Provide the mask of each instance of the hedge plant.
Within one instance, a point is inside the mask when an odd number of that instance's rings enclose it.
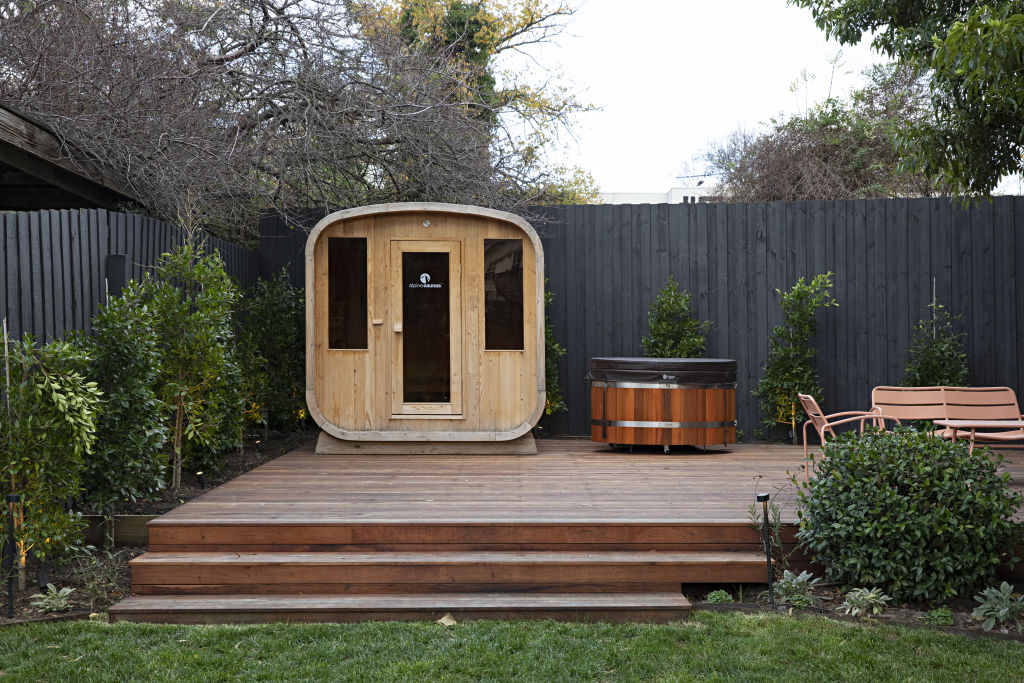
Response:
[[[705,336],[711,324],[709,321],[697,321],[692,315],[690,307],[690,295],[687,291],[679,289],[674,277],[670,275],[666,284],[659,292],[648,313],[649,335],[644,337],[641,342],[644,356],[654,358],[690,358],[701,357],[705,350]]]
[[[140,288],[142,299],[148,307],[157,337],[160,365],[157,381],[157,395],[166,408],[171,439],[172,461],[171,488],[176,491],[180,488],[182,463],[186,457],[195,469],[218,469],[221,464],[219,453],[241,442],[242,400],[240,376],[235,357],[232,309],[239,296],[238,290],[225,271],[219,254],[204,254],[199,244],[187,242],[175,251],[161,255],[152,277],[148,273]]]
[[[969,452],[967,442],[951,442],[911,428],[899,428],[893,432],[867,431],[862,435],[850,431],[824,445],[824,457],[817,465],[817,475],[799,491],[799,529],[796,536],[802,548],[826,568],[828,578],[848,586],[878,586],[898,601],[933,602],[967,594],[990,581],[1014,547],[1019,531],[1012,519],[1021,502],[1021,495],[1010,490],[1010,476],[998,472],[1001,456],[992,456],[986,447]]]
[[[269,280],[259,280],[251,294],[241,301],[237,313],[239,361],[242,370],[246,417],[250,423],[285,431],[297,429],[306,417],[305,388],[305,305],[302,291],[291,284],[283,268]]]
[[[808,283],[802,277],[786,292],[777,289],[785,322],[772,328],[768,358],[761,380],[753,394],[759,397],[761,410],[764,415],[763,423],[768,429],[779,423],[788,425],[792,431],[794,442],[796,438],[796,423],[800,405],[797,394],[801,393],[813,395],[820,400],[822,391],[815,366],[816,349],[810,344],[815,332],[816,313],[819,309],[838,306],[831,294],[832,272],[817,275]]]
[[[933,303],[928,305],[932,314],[930,318],[920,320],[915,327],[913,339],[909,351],[909,358],[905,375],[901,383],[905,386],[966,386],[968,381],[967,355],[964,349],[965,332],[956,333],[953,327],[954,318],[941,304]]]
[[[166,486],[166,456],[163,450],[169,436],[162,404],[155,393],[161,360],[151,314],[135,281],[130,281],[121,296],[109,300],[92,320],[92,336],[81,338],[92,358],[88,375],[96,380],[105,397],[97,416],[96,440],[91,457],[86,460],[82,478],[84,502],[100,513],[111,513],[121,504],[152,498]]]
[[[547,309],[553,298],[553,293],[547,289],[544,294],[545,304],[545,384],[546,396],[544,414],[550,415],[567,410],[567,408],[559,377],[559,360],[567,353],[566,349],[557,342],[554,336]]]
[[[65,502],[78,496],[83,459],[90,451],[94,441],[96,407],[102,395],[95,383],[87,380],[81,371],[89,364],[89,358],[79,346],[66,341],[55,341],[40,347],[29,334],[20,341],[10,342],[4,338],[3,364],[5,399],[0,409],[0,491],[22,495],[22,501],[15,509],[15,527],[20,583],[24,588],[26,555],[30,550],[39,558],[68,551],[81,544],[82,516],[68,510]],[[5,503],[0,510],[0,545],[6,542],[8,507]]]

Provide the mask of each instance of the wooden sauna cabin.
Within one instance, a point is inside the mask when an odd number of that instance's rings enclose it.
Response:
[[[306,243],[307,404],[321,431],[317,453],[537,453],[531,432],[545,406],[543,311],[543,251],[535,229],[517,215],[479,207],[433,203],[406,203],[369,206],[336,212],[317,222]]]

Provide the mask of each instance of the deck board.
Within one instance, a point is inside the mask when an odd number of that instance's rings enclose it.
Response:
[[[773,492],[780,487],[789,487],[789,474],[802,472],[802,452],[799,448],[775,445],[738,445],[719,452],[688,450],[666,455],[655,450],[628,452],[582,440],[539,440],[537,456],[477,456],[423,455],[407,456],[351,455],[315,455],[309,450],[293,451],[183,505],[150,525],[211,523],[244,524],[448,523],[516,524],[603,523],[684,523],[705,522],[744,523],[757,490]],[[795,510],[790,494],[781,497],[786,521],[795,521]]]

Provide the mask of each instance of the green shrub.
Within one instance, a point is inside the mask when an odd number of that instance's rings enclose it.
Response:
[[[992,457],[986,447],[969,454],[967,442],[954,443],[911,429],[898,429],[893,432],[866,431],[862,436],[850,431],[827,443],[815,477],[799,490],[799,543],[815,560],[825,566],[829,578],[847,585],[877,585],[899,601],[936,601],[964,595],[991,579],[1014,545],[1018,530],[1012,519],[1022,497],[1009,489],[1009,475],[997,472],[1001,456]]]
[[[792,288],[785,292],[777,289],[785,322],[774,327],[771,335],[768,358],[762,378],[753,394],[759,397],[761,410],[764,415],[763,424],[770,429],[780,423],[789,425],[795,440],[797,415],[800,406],[797,394],[802,393],[820,397],[822,393],[814,363],[816,350],[810,343],[815,331],[815,320],[818,309],[838,305],[831,296],[832,272],[815,276],[809,284],[801,277]]]
[[[1012,625],[1019,633],[1024,632],[1024,597],[1013,595],[1013,587],[1004,581],[999,588],[988,587],[974,599],[980,603],[971,614],[973,618],[982,622],[983,629],[987,631],[991,630],[997,625],[1004,629],[1009,629]]]
[[[955,333],[953,327],[954,319],[942,305],[934,303],[929,305],[932,315],[930,319],[922,319],[917,323],[909,352],[909,359],[905,376],[902,381],[903,386],[965,386],[968,381],[967,357],[964,348],[965,333]]]
[[[869,618],[883,612],[892,598],[884,593],[878,587],[870,589],[862,588],[854,588],[848,592],[842,605],[836,610],[850,616]]]
[[[733,602],[733,596],[725,590],[718,589],[709,593],[706,598],[706,603],[728,603]]]
[[[692,316],[690,308],[690,296],[688,292],[679,289],[674,277],[670,275],[668,282],[658,294],[648,313],[648,322],[651,334],[642,338],[643,356],[658,358],[689,358],[702,356],[705,350],[705,335],[711,324],[709,321],[697,321]]]
[[[55,341],[38,348],[29,334],[20,341],[3,344],[3,358],[7,399],[0,407],[0,491],[20,494],[23,500],[15,509],[16,546],[20,576],[18,582],[24,585],[26,555],[30,550],[41,558],[65,552],[81,544],[82,515],[66,510],[65,502],[78,496],[83,459],[94,443],[95,415],[101,393],[94,382],[87,381],[82,372],[91,360],[80,347],[65,341]],[[9,508],[5,503],[0,510],[0,544],[5,543]]]
[[[546,393],[545,414],[549,415],[566,410],[567,406],[560,383],[558,368],[558,362],[566,353],[566,349],[555,340],[549,318],[546,311],[553,298],[553,293],[545,290],[545,387]]]
[[[820,577],[815,577],[807,571],[803,571],[798,575],[789,570],[785,570],[782,577],[772,585],[778,599],[795,607],[802,609],[821,602],[821,598],[811,593],[812,589],[821,581]]]
[[[160,368],[157,380],[157,395],[168,410],[173,452],[171,487],[177,492],[180,486],[183,458],[197,469],[218,470],[222,465],[220,453],[240,443],[243,405],[240,373],[235,359],[232,308],[238,297],[237,289],[228,276],[218,253],[204,255],[198,245],[187,243],[174,251],[162,255],[155,269],[155,277],[147,277],[140,286],[141,297],[150,310],[158,341]]]
[[[286,270],[282,269],[269,280],[260,280],[250,295],[242,299],[236,315],[236,327],[238,331],[238,357],[242,372],[247,418],[250,422],[285,431],[297,429],[306,417],[305,388],[305,307],[303,293],[289,282]]]
[[[105,397],[97,416],[96,439],[91,456],[86,459],[82,475],[83,498],[89,506],[101,513],[113,512],[119,504],[152,498],[165,487],[166,455],[163,450],[169,436],[162,405],[155,392],[160,361],[156,333],[152,324],[150,310],[142,299],[137,283],[131,281],[121,296],[107,302],[92,320],[92,336],[82,338],[90,356],[89,376],[97,382]]]

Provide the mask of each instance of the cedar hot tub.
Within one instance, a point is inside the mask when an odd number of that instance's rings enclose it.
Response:
[[[616,445],[662,445],[666,451],[673,445],[690,445],[703,446],[736,443],[735,395],[737,362],[729,359],[681,358],[624,358],[592,358],[587,378],[591,384],[591,440]]]

